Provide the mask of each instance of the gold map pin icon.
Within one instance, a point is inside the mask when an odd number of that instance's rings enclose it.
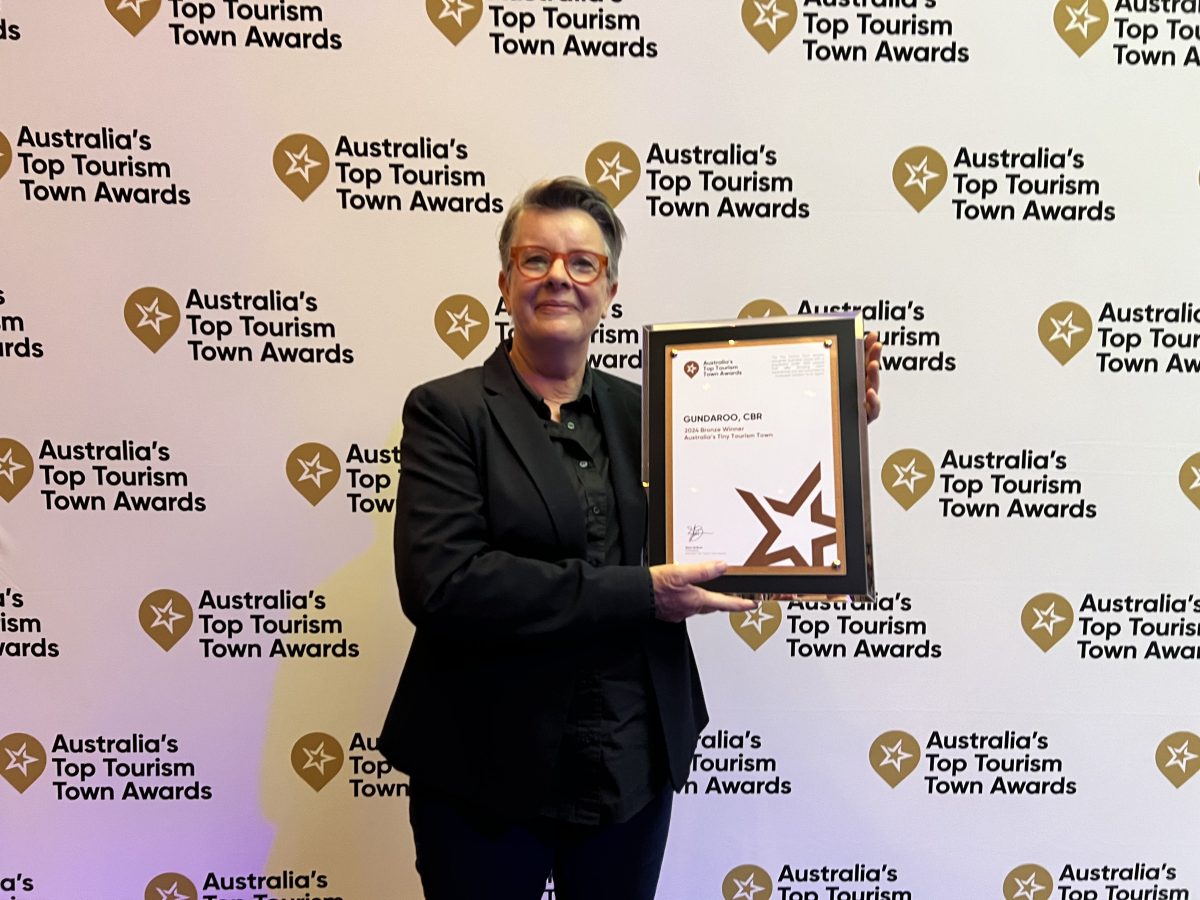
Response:
[[[722,900],[743,900],[761,895],[765,899],[773,893],[773,883],[768,873],[762,868],[753,864],[744,864],[735,867],[728,872],[722,883]]]
[[[1093,320],[1085,307],[1073,301],[1062,301],[1047,308],[1039,319],[1038,328],[1038,337],[1043,346],[1061,365],[1065,365],[1088,343],[1093,332]]]
[[[148,594],[140,604],[138,615],[139,622],[143,631],[165,651],[169,651],[187,634],[193,623],[193,609],[187,598],[179,592],[168,589],[159,589]]]
[[[34,471],[34,464],[31,454],[24,445],[12,438],[0,438],[0,497],[10,503],[31,481]]]
[[[200,895],[192,881],[187,877],[179,873],[169,872],[155,876],[147,885],[144,894],[144,900],[197,900]]]
[[[1030,599],[1025,605],[1021,614],[1021,625],[1024,632],[1044,652],[1048,651],[1067,635],[1073,625],[1074,619],[1074,610],[1070,603],[1062,596],[1054,593],[1042,593]]]
[[[428,17],[440,33],[456,46],[474,29],[482,17],[483,9],[483,0],[426,0],[426,8]]]
[[[744,26],[753,38],[770,54],[790,33],[795,26],[798,18],[798,9],[796,0],[744,0],[741,13]]]
[[[893,789],[917,768],[921,755],[920,745],[912,735],[904,731],[894,730],[883,733],[872,742],[869,754],[869,761],[872,769]]]
[[[296,773],[316,791],[322,790],[337,774],[343,766],[345,758],[344,750],[336,739],[327,733],[314,732],[306,735],[298,740],[293,747],[291,754],[291,764]]]
[[[324,145],[314,137],[300,132],[283,138],[275,148],[272,161],[275,172],[284,185],[302,201],[306,200],[328,176],[330,165],[330,157]]]
[[[755,651],[774,635],[782,623],[782,611],[778,601],[764,598],[756,608],[745,612],[733,612],[729,614],[730,624],[736,634]]]
[[[158,14],[161,4],[161,0],[105,0],[105,4],[110,14],[131,35],[136,37],[142,30]]]
[[[893,452],[884,462],[881,472],[881,478],[884,489],[892,498],[906,510],[910,509],[932,488],[936,475],[936,471],[931,459],[921,451],[912,447]]]
[[[448,297],[441,301],[434,313],[434,324],[435,330],[441,340],[463,360],[486,338],[490,325],[490,318],[487,310],[479,300],[467,294],[456,294]]]
[[[1015,867],[1005,877],[1002,888],[1004,900],[1050,900],[1054,886],[1054,881],[1050,872],[1040,865],[1029,863]]]
[[[737,316],[738,319],[753,318],[765,318],[788,315],[788,311],[778,302],[772,299],[763,298],[750,301],[740,310]]]
[[[1158,746],[1155,758],[1158,770],[1178,789],[1193,777],[1200,768],[1200,736],[1188,731],[1179,731],[1163,739]]]
[[[1200,451],[1185,460],[1179,471],[1179,485],[1184,494],[1196,507],[1200,509]],[[2,496],[4,484],[0,481],[0,496]]]
[[[177,302],[168,292],[156,287],[144,287],[133,292],[126,301],[124,307],[124,319],[129,330],[152,352],[157,353],[176,333],[181,321],[181,312]]]
[[[948,167],[943,157],[936,149],[926,146],[913,146],[902,152],[895,161],[892,174],[895,188],[906,201],[919,213],[941,193],[948,181]]]
[[[1056,32],[1078,57],[1082,57],[1099,39],[1105,31],[1109,22],[1109,13],[1105,0],[1060,0],[1054,11],[1053,20]]]
[[[627,145],[616,141],[608,141],[598,145],[588,154],[585,166],[585,176],[588,183],[601,192],[614,208],[630,193],[639,181],[641,172],[641,163],[635,151]]]
[[[11,145],[6,136],[0,131],[0,178],[3,178],[10,166],[12,161],[12,150]]]
[[[47,755],[43,746],[36,738],[28,734],[16,732],[0,738],[0,776],[20,793],[24,793],[42,774],[47,765]]]
[[[308,442],[298,446],[288,456],[286,466],[287,477],[292,486],[315,507],[333,489],[340,477],[340,463],[333,451],[325,445],[315,442]]]

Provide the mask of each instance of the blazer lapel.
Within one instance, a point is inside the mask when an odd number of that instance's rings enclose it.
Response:
[[[572,487],[536,413],[525,396],[507,359],[503,342],[483,366],[484,399],[498,427],[512,447],[517,459],[536,486],[557,534],[565,547],[581,553],[586,549],[585,522]]]

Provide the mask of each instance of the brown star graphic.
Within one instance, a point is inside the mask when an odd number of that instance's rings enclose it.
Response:
[[[824,565],[824,548],[837,545],[836,519],[822,511],[822,496],[818,488],[822,480],[819,461],[791,500],[786,502],[770,498],[764,498],[767,505],[776,512],[791,517],[796,515],[811,495],[812,499],[808,505],[811,522],[831,528],[830,532],[812,539],[810,551],[811,564],[796,546],[791,546],[771,551],[772,546],[781,534],[781,530],[770,513],[754,494],[741,489],[736,490],[766,530],[764,536],[745,562],[745,566],[769,566],[784,561],[789,561],[796,567],[809,568]]]

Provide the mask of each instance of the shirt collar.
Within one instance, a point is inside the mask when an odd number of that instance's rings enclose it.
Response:
[[[539,416],[543,418],[550,418],[549,408],[545,402],[526,382],[511,360],[511,338],[504,343],[506,348],[505,357],[523,393]],[[580,403],[587,411],[596,411],[594,391],[593,369],[589,364],[585,369],[583,380],[579,394],[571,403]]]

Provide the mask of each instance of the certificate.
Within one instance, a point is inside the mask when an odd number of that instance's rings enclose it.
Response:
[[[710,586],[726,591],[873,596],[865,413],[863,409],[863,325],[860,315],[843,314],[647,326],[644,340],[643,479],[647,483],[650,513],[648,548],[650,564],[726,560],[729,570]]]

